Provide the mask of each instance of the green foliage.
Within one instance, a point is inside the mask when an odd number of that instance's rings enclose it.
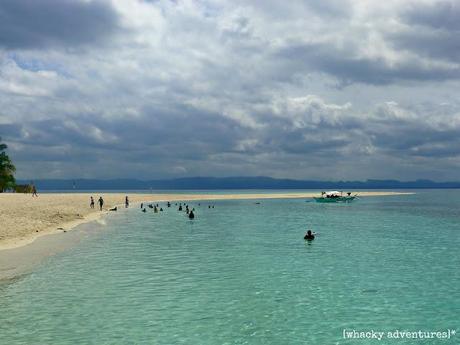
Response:
[[[16,169],[9,157],[6,153],[7,145],[1,142],[1,137],[0,139],[0,192],[10,189],[14,188],[15,182],[14,173]]]
[[[14,187],[14,191],[17,193],[31,193],[33,192],[33,188],[32,185],[29,184],[21,185],[16,184]]]

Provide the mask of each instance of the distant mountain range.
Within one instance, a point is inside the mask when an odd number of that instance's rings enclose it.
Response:
[[[460,188],[460,182],[436,182],[428,180],[405,181],[391,180],[342,181],[318,181],[283,179],[278,179],[260,176],[262,177],[226,177],[222,178],[210,177],[196,177],[158,180],[116,179],[107,180],[89,179],[55,179],[35,180],[34,182],[39,190],[151,190],[202,190],[225,189],[336,189],[340,190],[361,189],[412,189],[435,188]],[[18,183],[25,184],[32,182],[29,180],[19,180]]]

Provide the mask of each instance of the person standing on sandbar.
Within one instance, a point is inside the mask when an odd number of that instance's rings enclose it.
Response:
[[[38,197],[37,190],[35,184],[32,184],[32,197]]]
[[[102,197],[100,197],[98,201],[100,207],[100,211],[102,211],[102,206],[103,208],[104,201]]]

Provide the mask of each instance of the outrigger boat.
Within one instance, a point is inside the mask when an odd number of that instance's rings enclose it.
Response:
[[[326,192],[322,192],[320,197],[313,197],[316,202],[328,203],[341,202],[348,202],[352,201],[356,199],[357,195],[352,196],[351,193],[346,193],[346,195],[343,195],[343,192],[335,191],[330,191]]]

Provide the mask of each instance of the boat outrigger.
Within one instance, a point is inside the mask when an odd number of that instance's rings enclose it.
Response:
[[[326,192],[322,192],[320,197],[313,197],[316,202],[328,203],[341,202],[348,202],[352,201],[357,198],[356,194],[352,196],[350,192],[346,193],[346,195],[343,195],[343,192],[335,191],[330,191]]]

